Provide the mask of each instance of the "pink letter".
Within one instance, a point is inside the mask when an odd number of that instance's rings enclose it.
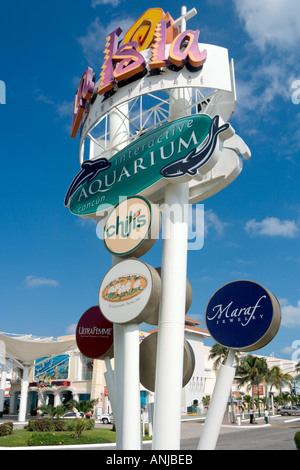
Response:
[[[176,37],[171,46],[169,56],[169,61],[178,66],[182,65],[188,61],[193,67],[198,67],[202,66],[205,61],[207,57],[207,51],[205,50],[200,52],[198,45],[199,30],[194,31],[188,30],[181,33],[180,35]],[[185,40],[188,40],[188,43],[184,51],[181,51],[181,48]]]
[[[116,81],[113,74],[114,70],[113,60],[113,56],[117,50],[118,44],[118,38],[122,32],[122,28],[118,28],[112,32],[107,38],[106,46],[104,51],[105,55],[105,60],[102,66],[102,71],[100,75],[100,83],[97,92],[100,96],[105,93],[111,89],[116,85]]]
[[[90,99],[93,93],[95,85],[93,79],[93,70],[89,66],[81,78],[80,83],[75,95],[73,106],[73,114],[71,130],[71,137],[75,139],[82,117],[83,113],[85,109],[87,101]]]
[[[123,44],[113,56],[113,62],[119,62],[114,71],[114,76],[119,82],[134,75],[140,72],[145,68],[146,64],[144,58],[140,53],[136,51],[138,44],[135,40],[126,44]]]

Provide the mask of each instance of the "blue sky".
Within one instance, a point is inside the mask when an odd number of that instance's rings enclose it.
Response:
[[[161,7],[176,19],[180,15],[181,3],[177,1],[155,3],[118,0],[53,0],[49,5],[34,0],[29,3],[16,0],[12,7],[7,3],[1,7],[0,79],[6,84],[6,104],[0,104],[1,202],[1,236],[0,331],[12,333],[29,333],[40,336],[58,336],[74,332],[74,327],[85,310],[97,303],[100,283],[111,265],[111,259],[96,234],[95,225],[73,215],[64,206],[64,196],[75,174],[79,171],[79,140],[70,138],[72,103],[81,76],[88,65],[100,74],[106,35],[120,25],[125,32],[147,8]],[[282,325],[275,339],[258,353],[300,359],[300,299],[299,268],[300,208],[299,197],[300,107],[296,81],[300,80],[299,59],[300,33],[300,3],[296,0],[203,0],[195,3],[185,3],[188,9],[197,8],[198,14],[187,24],[190,29],[200,28],[200,41],[228,48],[230,58],[234,58],[238,100],[234,115],[230,122],[251,149],[252,158],[244,163],[242,174],[226,189],[204,202],[205,218],[205,241],[202,250],[188,252],[188,276],[193,288],[193,300],[188,316],[204,322],[205,308],[212,294],[223,285],[236,279],[249,279],[262,284],[280,300],[283,313]],[[161,265],[161,240],[142,260],[155,266]]]

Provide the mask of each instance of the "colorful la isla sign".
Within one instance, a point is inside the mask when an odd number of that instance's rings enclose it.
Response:
[[[108,217],[103,232],[103,240],[105,248],[112,254],[116,256],[123,257],[127,256],[138,257],[143,255],[151,249],[158,237],[161,227],[161,214],[158,207],[144,198],[133,196],[124,200],[115,206]]]
[[[76,176],[70,186],[65,199],[65,205],[70,207],[71,212],[80,216],[90,217],[101,213],[101,206],[114,205],[118,203],[119,196],[142,195],[146,197],[164,186],[166,182],[183,181],[183,178],[190,179],[198,175],[204,175],[212,169],[221,157],[222,140],[232,135],[232,128],[228,123],[224,123],[218,115],[213,118],[203,114],[178,119],[160,127],[137,140],[108,160],[104,158],[84,162],[81,170]]]
[[[119,46],[120,36],[123,30],[119,27],[108,35],[104,53],[104,60],[97,87],[93,70],[90,66],[84,72],[74,98],[71,137],[76,137],[78,131],[85,112],[92,113],[87,123],[88,129],[104,113],[108,111],[108,107],[121,101],[135,95],[137,91],[142,94],[166,87],[198,86],[216,88],[229,91],[231,87],[227,50],[216,46],[198,44],[200,30],[188,30],[180,32],[178,27],[174,28],[174,22],[169,13],[165,14],[161,8],[151,8],[144,13],[125,34],[121,46]],[[118,91],[118,98],[112,97],[112,92]],[[131,86],[129,92],[126,86],[129,82]],[[160,76],[161,70],[165,72],[163,78]],[[137,84],[135,81],[139,81],[137,90],[133,90]],[[125,88],[126,94],[120,91]],[[150,80],[144,78],[150,75]]]
[[[279,303],[275,296],[262,286],[252,281],[244,280],[239,280],[227,284],[220,288],[211,298],[207,306],[205,315],[206,325],[209,332],[216,342],[231,349],[242,351],[253,351],[261,348],[270,342],[277,333],[281,322],[281,311]]]

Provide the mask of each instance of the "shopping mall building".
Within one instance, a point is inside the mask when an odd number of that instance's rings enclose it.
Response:
[[[94,360],[83,356],[77,348],[70,353],[35,361],[35,365],[30,368],[28,384],[27,414],[33,413],[36,408],[44,404],[50,404],[55,406],[68,402],[71,398],[78,401],[93,399],[98,399],[95,415],[111,412],[111,408],[104,375],[106,371],[105,361],[101,360]],[[191,346],[194,352],[195,366],[190,381],[182,388],[182,413],[187,412],[193,404],[197,403],[203,411],[202,398],[212,396],[216,379],[217,372],[214,368],[214,361],[209,358],[211,348],[203,343],[210,337],[208,332],[203,330],[200,323],[186,317],[185,332],[185,338]],[[21,388],[22,369],[14,367],[12,371],[9,398],[9,413],[18,413]],[[293,385],[297,389],[296,393],[300,394],[300,378],[295,371],[295,361],[266,357],[269,367],[277,365],[283,372],[290,373],[296,378]],[[141,384],[141,404],[143,408],[154,401],[154,393],[146,389]],[[249,394],[248,388],[238,389],[238,381],[233,386],[233,393],[236,398],[240,397],[242,392]],[[260,396],[266,396],[270,390],[265,390],[265,385],[260,385],[259,390]],[[140,342],[153,332],[141,333]],[[58,338],[58,341],[71,339],[71,335]],[[290,391],[288,387],[282,391]],[[113,358],[111,362],[113,369]]]

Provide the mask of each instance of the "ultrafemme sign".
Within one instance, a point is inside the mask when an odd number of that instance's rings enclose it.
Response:
[[[168,182],[175,181],[180,178],[183,182],[183,178],[190,179],[198,174],[203,175],[212,169],[221,156],[221,149],[219,139],[225,139],[232,132],[229,124],[223,122],[219,115],[212,118],[203,114],[179,119],[160,127],[137,140],[108,160],[104,158],[84,162],[81,170],[76,176],[70,186],[65,199],[65,205],[70,207],[71,212],[77,215],[89,217],[101,213],[101,204],[116,205],[119,201],[119,196],[125,197],[133,195],[140,195],[147,196],[162,187]]]
[[[275,296],[262,286],[252,281],[242,280],[238,280],[227,284],[220,288],[211,298],[207,306],[205,316],[206,325],[209,332],[216,342],[231,349],[235,349],[241,351],[253,351],[261,348],[270,342],[277,333],[281,322],[281,311],[279,303]]]
[[[100,306],[93,306],[86,311],[81,317],[76,328],[76,341],[78,348],[83,355],[89,358],[98,359],[102,359],[106,357],[113,358],[113,324],[108,319],[104,317],[99,307]]]

